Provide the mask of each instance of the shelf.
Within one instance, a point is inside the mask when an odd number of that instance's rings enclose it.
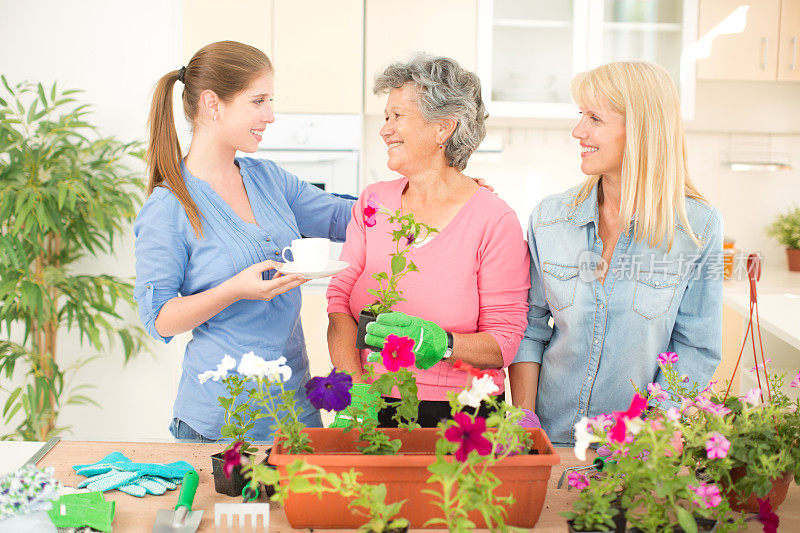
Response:
[[[572,21],[546,20],[522,19],[496,19],[492,22],[494,27],[513,28],[544,28],[567,29],[572,27]]]
[[[645,31],[673,32],[680,33],[682,30],[682,25],[678,23],[637,22],[605,22],[602,27],[607,30]]]

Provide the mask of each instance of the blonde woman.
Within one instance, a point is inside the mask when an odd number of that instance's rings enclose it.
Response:
[[[631,381],[641,388],[654,381],[665,385],[655,358],[664,351],[678,353],[677,370],[695,381],[707,383],[721,359],[722,281],[721,271],[722,218],[692,185],[687,170],[685,139],[676,86],[662,67],[646,62],[616,62],[576,75],[571,89],[582,115],[572,134],[581,144],[581,171],[589,177],[581,186],[544,199],[531,213],[528,237],[531,260],[531,283],[527,329],[514,363],[509,367],[513,403],[535,411],[553,443],[572,443],[574,426],[580,419],[627,408],[633,393]]]

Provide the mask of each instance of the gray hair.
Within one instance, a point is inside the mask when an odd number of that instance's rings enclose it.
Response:
[[[395,62],[375,77],[373,93],[377,95],[387,93],[408,83],[412,83],[416,86],[418,95],[417,102],[423,118],[430,123],[452,118],[456,123],[455,131],[444,143],[444,153],[449,165],[461,171],[466,167],[468,159],[481,143],[486,134],[485,120],[488,116],[481,95],[480,81],[477,75],[463,68],[453,59],[419,53],[406,62]]]

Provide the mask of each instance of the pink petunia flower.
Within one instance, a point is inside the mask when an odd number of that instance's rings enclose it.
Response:
[[[682,453],[684,446],[684,441],[681,430],[675,430],[672,437],[669,441],[669,443],[673,450],[667,449],[665,452],[665,456],[670,457],[674,455],[679,455]]]
[[[676,408],[675,407],[671,407],[667,410],[666,414],[666,418],[670,421],[674,422],[680,420],[681,416],[681,412]]]
[[[628,430],[628,422],[639,417],[647,406],[647,399],[637,393],[634,396],[629,407],[626,411],[615,411],[612,416],[615,422],[609,433],[609,438],[614,442],[620,443],[625,442]]]
[[[764,363],[758,363],[753,367],[748,370],[751,372],[756,374],[757,370],[761,370],[767,368],[764,366],[768,363],[772,362],[772,358],[768,358],[764,360]]]
[[[224,460],[223,470],[226,478],[230,479],[231,474],[236,467],[244,464],[240,449],[243,445],[243,441],[237,441],[234,446],[224,452],[223,456]]]
[[[723,458],[727,456],[731,443],[726,437],[719,433],[715,432],[710,434],[710,436],[705,444],[708,458],[710,459]]]
[[[376,225],[376,216],[380,207],[379,199],[377,195],[373,193],[368,198],[365,206],[363,210],[364,222],[367,227],[372,227]]]
[[[585,474],[573,471],[568,475],[568,482],[569,486],[573,487],[579,490],[583,490],[589,486],[589,479]]]
[[[798,373],[796,377],[790,382],[789,386],[792,387],[796,388],[800,388],[800,371],[798,371]]]
[[[614,421],[611,414],[603,413],[595,417],[589,419],[589,423],[595,428],[601,432],[605,431],[613,425]]]
[[[665,352],[658,355],[657,362],[659,365],[674,364],[678,362],[678,355],[673,352]]]
[[[718,380],[712,380],[714,381],[710,381],[706,387],[700,392],[707,392],[712,391],[713,393],[713,387],[720,381]]]
[[[753,388],[748,391],[745,395],[740,398],[741,401],[745,402],[754,406],[759,405],[761,398],[761,392],[762,392],[760,388]]]
[[[694,399],[694,405],[703,410],[712,414],[719,416],[724,416],[732,412],[722,404],[718,404],[712,401],[708,398],[704,396],[700,395]]]
[[[384,347],[381,351],[382,361],[385,368],[390,372],[397,372],[400,367],[406,368],[412,366],[416,360],[413,352],[414,340],[408,337],[399,337],[393,334],[389,334],[385,339]]]
[[[456,459],[461,462],[465,462],[470,452],[474,450],[481,456],[485,456],[491,453],[492,445],[483,435],[486,430],[486,419],[480,416],[476,416],[475,421],[471,420],[470,416],[464,413],[456,413],[453,418],[458,425],[449,427],[445,432],[445,436],[448,441],[461,444],[455,454]]]
[[[669,396],[668,392],[663,389],[659,383],[649,383],[647,386],[647,390],[651,398],[657,401],[662,402],[668,400]]]
[[[720,504],[722,500],[719,488],[715,484],[711,483],[701,482],[700,487],[689,485],[688,488],[696,493],[700,500],[694,502],[698,507],[702,507],[707,509],[716,507]]]

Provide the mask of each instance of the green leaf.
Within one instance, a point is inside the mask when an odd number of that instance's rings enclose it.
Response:
[[[396,275],[400,273],[405,269],[407,260],[403,255],[397,255],[392,258],[391,263],[392,272]]]
[[[37,88],[39,97],[43,107],[47,107],[47,99],[45,95],[44,89],[41,83],[38,83]]]
[[[4,406],[3,411],[3,416],[5,416],[11,406],[17,398],[22,391],[21,387],[17,387],[12,393],[7,400]]]
[[[676,510],[677,518],[680,525],[686,533],[697,533],[697,525],[695,520],[691,513],[685,509],[681,507],[677,507]]]
[[[15,94],[4,75],[0,75],[0,79],[7,90],[13,95]]]

